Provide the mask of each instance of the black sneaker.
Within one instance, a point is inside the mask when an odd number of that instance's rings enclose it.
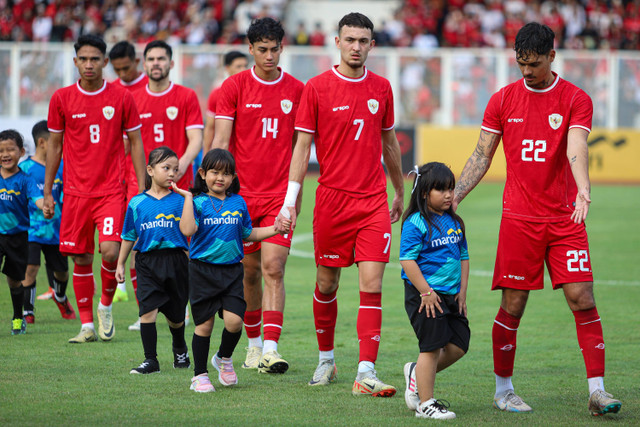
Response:
[[[130,371],[130,374],[148,374],[160,372],[160,369],[158,361],[153,359],[145,359],[138,367],[134,368]]]
[[[174,360],[173,367],[177,369],[190,368],[190,359],[188,353],[188,348],[178,349],[173,348]]]

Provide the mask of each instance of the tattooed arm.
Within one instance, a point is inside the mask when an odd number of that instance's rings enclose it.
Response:
[[[471,156],[468,160],[455,187],[453,207],[455,210],[458,205],[471,190],[477,185],[488,170],[501,138],[501,136],[496,134],[481,130],[477,145]]]
[[[586,219],[591,201],[590,196],[590,184],[588,168],[588,147],[587,142],[588,132],[581,128],[571,128],[568,132],[567,155],[570,165],[572,173],[578,189],[575,205],[575,209],[570,218],[576,223],[581,223]]]

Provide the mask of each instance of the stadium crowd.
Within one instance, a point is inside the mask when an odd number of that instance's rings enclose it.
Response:
[[[382,23],[375,37],[379,46],[431,48],[440,47],[512,47],[517,30],[527,22],[536,21],[548,25],[557,34],[556,47],[576,49],[615,49],[640,50],[640,0],[567,0],[563,1],[517,0],[404,0],[391,19]],[[242,43],[245,31],[252,19],[267,16],[283,19],[290,0],[0,0],[0,41],[72,41],[82,34],[97,34],[112,42],[124,39],[143,44],[155,39],[165,39],[171,44],[201,44],[205,43],[232,44]],[[317,21],[310,30],[302,21],[290,36],[289,42],[300,45],[324,45],[328,39],[321,24]]]

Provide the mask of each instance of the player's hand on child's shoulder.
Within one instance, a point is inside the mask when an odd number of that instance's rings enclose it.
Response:
[[[179,188],[174,181],[173,183],[172,181],[171,186],[173,190],[173,191],[179,194],[184,197],[191,195],[191,191],[190,193],[189,191]]]

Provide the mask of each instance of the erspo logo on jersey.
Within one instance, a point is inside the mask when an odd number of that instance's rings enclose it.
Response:
[[[161,213],[155,217],[155,220],[146,222],[147,223],[141,223],[141,229],[146,230],[156,228],[172,228],[176,222],[180,221],[180,217],[177,217],[172,214],[168,215]]]

